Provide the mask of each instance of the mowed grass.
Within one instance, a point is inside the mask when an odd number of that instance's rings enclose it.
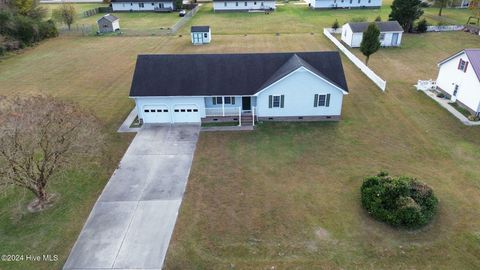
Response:
[[[255,132],[233,133],[201,133],[186,192],[166,261],[166,269],[477,269],[480,265],[480,172],[477,167],[480,156],[480,128],[465,126],[423,94],[414,90],[412,86],[419,78],[435,78],[437,61],[466,46],[478,45],[478,37],[460,32],[444,34],[406,35],[403,48],[392,51],[382,50],[372,58],[371,66],[389,81],[386,94],[380,91],[348,62],[344,62],[350,93],[344,100],[343,120],[337,123],[261,123]],[[395,229],[374,220],[361,208],[359,190],[364,177],[377,173],[381,170],[387,170],[393,175],[407,175],[416,177],[432,186],[440,201],[437,216],[431,224],[417,231]],[[332,49],[326,40],[322,39],[315,46]],[[276,42],[277,50],[284,48],[280,42]],[[302,38],[300,44],[310,44]]]
[[[296,1],[285,4],[278,2],[277,10],[267,15],[263,13],[231,12],[214,12],[211,4],[204,4],[195,17],[190,21],[190,25],[211,25],[213,35],[224,34],[244,34],[287,33],[321,33],[325,27],[330,27],[336,19],[342,25],[356,18],[364,18],[371,22],[379,15],[383,21],[387,20],[391,10],[391,0],[385,0],[381,9],[362,9],[312,10],[306,5],[299,5],[300,1]],[[464,9],[444,9],[443,15],[440,19],[437,15],[438,8],[425,8],[425,16],[430,24],[436,25],[440,21],[452,24],[465,24],[472,11]],[[185,34],[189,33],[189,28],[185,27],[181,32]]]
[[[133,135],[121,135],[116,133],[116,129],[134,106],[128,95],[137,55],[143,53],[196,53],[209,52],[213,53],[242,51],[246,52],[282,50],[286,51],[301,50],[321,50],[323,39],[320,35],[292,35],[277,37],[273,35],[257,35],[255,36],[233,36],[217,37],[213,46],[193,46],[188,36],[180,37],[65,37],[48,40],[35,47],[27,49],[0,62],[0,95],[14,96],[43,94],[78,103],[81,107],[97,116],[104,126],[103,132],[107,134],[106,146],[102,158],[91,160],[78,160],[73,168],[58,175],[55,183],[50,187],[50,191],[59,194],[59,202],[52,208],[40,214],[29,214],[24,209],[32,197],[28,192],[16,189],[0,195],[0,254],[26,254],[37,255],[50,254],[59,256],[59,262],[0,262],[0,269],[44,270],[61,269],[93,205],[111,174],[116,167]],[[305,45],[297,43],[299,39],[307,41]]]
[[[177,12],[166,13],[144,12],[111,12],[110,14],[119,17],[121,31],[128,35],[152,35],[159,34],[160,30],[169,28],[175,24],[180,18]],[[106,13],[99,13],[95,15],[83,18],[82,13],[87,10],[106,5],[98,4],[74,4],[77,12],[77,17],[73,26],[80,25],[92,26],[96,29],[97,20],[102,17]],[[60,7],[60,4],[43,4],[42,6],[47,8],[49,11],[48,16],[51,17],[52,11],[55,9]]]

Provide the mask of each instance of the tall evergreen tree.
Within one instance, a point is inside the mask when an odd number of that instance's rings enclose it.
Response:
[[[378,51],[378,48],[379,50],[381,44],[379,40],[380,35],[380,31],[376,24],[374,23],[370,23],[367,29],[363,34],[362,43],[361,41],[360,50],[366,57],[366,59],[365,64],[368,65],[368,61],[371,55]]]
[[[421,7],[421,0],[394,0],[391,7],[391,12],[388,19],[398,21],[399,23],[406,32],[412,32],[414,23],[414,21],[418,19],[423,15],[423,11]]]

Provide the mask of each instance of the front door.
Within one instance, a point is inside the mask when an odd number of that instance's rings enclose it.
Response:
[[[203,43],[202,34],[203,33],[193,33],[193,43],[195,44],[199,44]]]
[[[397,33],[393,33],[392,37],[392,41],[391,45],[393,46],[397,46],[399,34]]]
[[[251,97],[247,96],[249,97],[242,97],[242,110],[246,111],[247,110],[251,110]]]

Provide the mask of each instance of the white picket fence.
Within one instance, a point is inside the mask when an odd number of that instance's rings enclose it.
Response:
[[[356,66],[376,85],[383,91],[385,91],[386,87],[386,81],[384,80],[375,73],[369,68],[359,59],[352,53],[337,39],[330,33],[329,29],[325,28],[323,32],[326,37],[335,44],[340,51],[344,53],[351,62]]]
[[[444,25],[440,26],[427,26],[427,32],[440,32],[457,31],[461,31],[466,27],[463,25]]]

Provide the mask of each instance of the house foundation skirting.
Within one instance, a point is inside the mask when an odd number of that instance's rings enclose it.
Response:
[[[207,116],[209,117],[202,118],[201,121],[203,123],[224,122],[237,122],[239,121],[239,117],[237,116]]]
[[[310,121],[339,121],[341,117],[339,116],[341,115],[333,115],[329,116],[292,116],[284,117],[286,116],[280,117],[273,116],[271,117],[258,117],[258,121],[289,121],[293,122]]]

